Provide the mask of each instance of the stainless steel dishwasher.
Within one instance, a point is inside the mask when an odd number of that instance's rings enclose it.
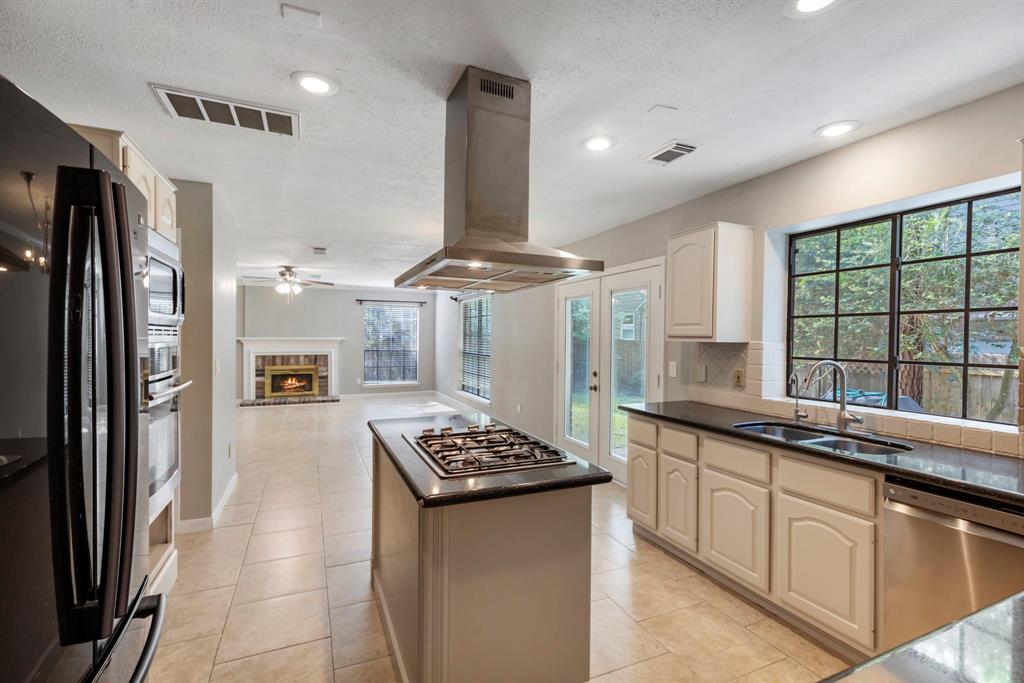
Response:
[[[886,648],[905,642],[1024,589],[1024,510],[988,506],[967,498],[902,481],[896,483],[887,479],[885,485],[884,522],[884,607],[882,636]]]

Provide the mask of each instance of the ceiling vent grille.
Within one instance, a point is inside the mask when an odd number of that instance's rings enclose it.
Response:
[[[155,84],[149,84],[169,114],[174,118],[190,119],[232,126],[297,138],[300,136],[300,114],[296,112],[269,107]]]
[[[514,99],[514,86],[487,78],[480,78],[480,90],[486,93],[506,98],[511,100]]]
[[[697,148],[694,146],[674,140],[667,143],[652,153],[642,158],[649,163],[663,166],[673,162],[684,156],[693,153]]]
[[[311,248],[314,255],[327,255],[327,247],[317,247],[315,246]]]

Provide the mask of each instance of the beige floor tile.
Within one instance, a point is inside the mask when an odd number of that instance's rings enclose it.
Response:
[[[370,560],[372,539],[370,531],[359,532],[334,536],[329,536],[324,539],[325,563],[328,567],[356,562]]]
[[[591,567],[592,573],[600,573],[623,567],[637,561],[637,555],[621,544],[605,534],[591,535],[592,552]]]
[[[319,486],[309,486],[307,487],[267,490],[260,500],[260,511],[307,506],[320,503]]]
[[[359,490],[326,494],[321,496],[321,504],[325,513],[372,507],[372,489],[362,489]]]
[[[164,633],[162,634],[161,645],[221,634],[227,617],[234,587],[227,587],[178,595],[173,592],[168,597],[168,610]]]
[[[371,578],[370,561],[334,566],[327,569],[327,584],[329,596],[329,603],[332,608],[355,603],[372,601],[375,597],[371,585]]]
[[[259,505],[257,502],[234,505],[226,505],[222,508],[222,512],[214,527],[222,527],[244,525],[248,525],[254,522]]]
[[[218,663],[329,637],[331,633],[329,620],[326,589],[285,596],[257,602],[231,606],[216,659]]]
[[[147,678],[148,683],[206,683],[209,679],[220,638],[219,634],[208,637],[173,643],[161,643]]]
[[[353,476],[340,476],[326,475],[321,478],[320,483],[320,490],[322,494],[368,489],[372,487],[372,481],[365,473]]]
[[[592,582],[591,589],[591,601],[594,601],[609,598],[606,594]]]
[[[210,683],[327,683],[333,680],[331,646],[330,638],[301,644],[216,665]]]
[[[263,600],[290,594],[302,593],[327,587],[323,554],[311,554],[246,565],[242,567],[238,580],[233,600],[234,605]]]
[[[817,646],[787,626],[773,618],[766,618],[748,627],[748,629],[818,675],[823,677],[831,675],[848,668],[848,664]]]
[[[685,659],[669,653],[654,657],[639,663],[631,665],[592,679],[591,683],[704,683],[689,666]]]
[[[654,567],[676,578],[684,578],[695,575],[696,571],[682,560],[652,543],[638,537],[635,546],[630,549],[637,555],[639,562],[649,567]]]
[[[634,526],[632,521],[624,516],[614,516],[607,520],[605,527],[605,532],[614,539],[631,549],[633,549],[640,537],[634,533]]]
[[[341,668],[359,663],[382,658],[389,655],[376,602],[366,602],[334,608],[330,612],[334,662],[336,667]]]
[[[353,665],[339,669],[335,671],[335,683],[395,683],[397,679],[390,657],[385,657],[380,659]]]
[[[271,510],[263,510],[258,513],[253,528],[253,534],[269,533],[316,526],[321,526],[321,505],[317,505]]]
[[[681,579],[667,577],[655,568],[650,568],[638,562],[625,567],[592,576],[592,583],[609,597],[633,619],[639,621],[698,603],[702,599],[685,588]]]
[[[757,670],[784,658],[784,654],[744,628],[711,605],[702,603],[684,608],[641,622],[642,627],[654,636],[673,653],[687,660],[691,668],[702,678],[708,681],[727,681]]]
[[[322,553],[324,549],[321,527],[309,527],[300,529],[270,533],[253,535],[245,556],[244,564],[250,564],[289,557]]]
[[[752,604],[735,594],[727,590],[704,575],[696,574],[684,580],[684,585],[693,593],[717,608],[739,624],[746,626],[763,620],[767,615]]]
[[[178,576],[172,590],[172,594],[181,594],[234,585],[237,580],[244,556],[244,550],[225,553],[215,553],[205,554],[197,552],[187,555],[179,552]]]
[[[359,509],[324,512],[323,518],[324,535],[332,536],[370,530],[372,525],[372,508],[361,508]]]
[[[787,658],[734,680],[737,683],[812,683],[819,680],[819,676],[802,666],[794,660]]]
[[[187,556],[195,554],[201,554],[208,557],[215,554],[245,551],[252,529],[252,525],[244,524],[245,525],[228,526],[201,532],[176,535],[175,542],[180,554]]]
[[[591,629],[590,670],[591,676],[596,676],[655,657],[666,652],[666,648],[634,621],[611,600],[599,600],[591,604]]]

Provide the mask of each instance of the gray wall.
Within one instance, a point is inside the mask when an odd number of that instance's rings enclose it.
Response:
[[[223,497],[235,472],[234,450],[235,274],[234,222],[213,186],[207,183],[175,180],[178,191],[177,198],[181,259],[186,275],[188,298],[181,342],[181,372],[183,380],[193,380],[193,386],[181,396],[181,461],[180,516],[185,520],[210,518]]]
[[[604,260],[609,267],[664,255],[667,236],[717,219],[755,226],[752,330],[754,340],[784,340],[786,233],[852,220],[888,210],[911,197],[921,197],[1002,176],[1021,172],[1021,149],[1016,140],[1024,136],[1024,86],[1019,86],[846,146],[629,223],[564,247],[571,252]],[[498,378],[504,378],[510,392],[521,394],[519,387],[528,387],[530,400],[551,406],[549,414],[553,415],[554,377],[554,285],[529,290],[530,301],[513,299],[522,295],[495,295],[494,329],[501,325],[506,333],[493,353],[494,395],[505,401]],[[665,399],[688,398],[697,343],[666,343]],[[445,319],[445,329],[439,329],[439,348],[457,338],[457,324]],[[668,378],[667,363],[673,360],[682,363],[678,378]],[[455,376],[439,373],[438,387],[444,389]],[[727,353],[742,353],[746,345],[728,345]],[[553,429],[553,417],[548,417],[545,433]],[[457,371],[445,365],[445,373]]]
[[[356,290],[307,288],[288,303],[287,297],[276,292],[272,287],[246,286],[242,298],[244,302],[243,337],[342,337],[346,340],[340,344],[340,394],[376,394],[397,391],[430,390],[435,389],[435,295],[431,292],[399,290]],[[418,386],[403,385],[399,386],[365,388],[361,385],[363,362],[363,308],[356,302],[360,298],[428,302],[420,309]],[[237,396],[241,398],[241,385],[236,385]]]

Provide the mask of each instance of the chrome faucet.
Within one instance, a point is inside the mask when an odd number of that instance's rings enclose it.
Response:
[[[850,423],[859,424],[863,423],[863,417],[848,412],[846,392],[847,382],[847,375],[845,367],[836,361],[832,360],[822,360],[815,364],[809,371],[804,381],[805,390],[809,388],[812,381],[822,368],[832,368],[836,370],[839,380],[840,407],[836,421],[836,429],[841,432],[846,432]]]
[[[793,393],[795,400],[794,412],[793,413],[794,421],[798,423],[803,419],[808,419],[808,412],[800,410],[800,392],[799,377],[796,371],[793,371],[788,378],[788,383],[792,388]]]

